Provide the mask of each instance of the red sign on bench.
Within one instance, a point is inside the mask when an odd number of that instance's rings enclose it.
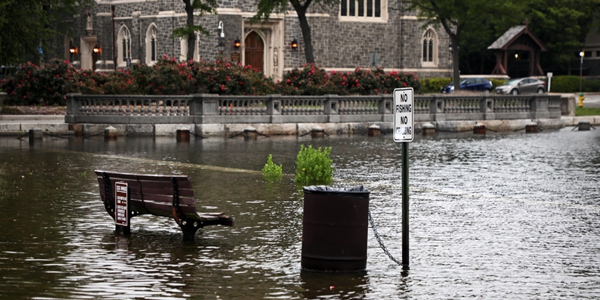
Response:
[[[124,182],[115,182],[115,224],[121,226],[127,227],[128,225],[128,183]]]

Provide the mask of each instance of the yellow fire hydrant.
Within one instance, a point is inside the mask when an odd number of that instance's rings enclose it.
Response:
[[[580,92],[579,97],[579,105],[577,106],[582,107],[583,107],[584,96],[583,92]]]

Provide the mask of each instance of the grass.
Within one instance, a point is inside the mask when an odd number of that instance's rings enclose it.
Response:
[[[23,112],[17,108],[13,107],[5,106],[4,107],[0,107],[0,113],[3,114],[18,115],[23,114]]]
[[[576,110],[575,115],[578,116],[592,116],[599,115],[600,117],[600,108],[579,107],[578,107],[576,107]]]

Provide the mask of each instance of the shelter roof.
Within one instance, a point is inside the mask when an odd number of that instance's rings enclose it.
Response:
[[[514,26],[509,29],[493,43],[487,49],[494,50],[508,50],[508,47],[520,37],[520,36],[525,35],[529,36],[533,41],[537,44],[541,51],[546,51],[545,47],[538,38],[533,35],[528,29],[527,23],[526,25],[520,25]]]

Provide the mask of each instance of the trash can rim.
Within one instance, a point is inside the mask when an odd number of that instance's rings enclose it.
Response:
[[[364,186],[360,185],[353,187],[346,188],[332,187],[323,185],[313,186],[304,186],[303,188],[304,192],[313,193],[369,193],[369,192]]]

